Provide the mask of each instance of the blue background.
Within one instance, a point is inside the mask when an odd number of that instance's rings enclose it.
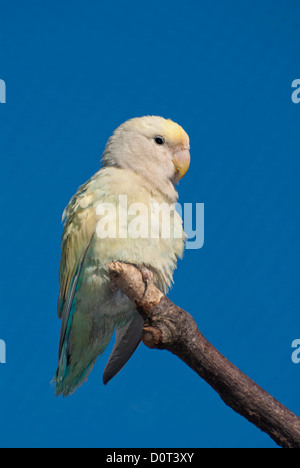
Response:
[[[175,275],[175,285],[169,297],[193,315],[205,336],[224,354],[265,389],[296,413],[300,413],[300,367],[291,362],[291,342],[299,337],[300,224],[299,201],[299,135],[300,107],[291,102],[292,80],[300,78],[299,49],[300,6],[298,1],[259,0],[116,1],[0,2],[0,76],[7,84],[7,104],[0,106],[1,194],[1,297],[0,336],[7,344],[7,364],[0,365],[0,446],[12,447],[276,447],[270,438],[224,405],[217,394],[182,362],[167,352],[150,350],[142,345],[121,373],[106,388],[102,384],[102,374],[111,346],[95,367],[87,383],[68,399],[56,398],[50,382],[56,369],[60,323],[56,317],[62,211],[76,189],[98,170],[100,157],[108,138],[116,127],[128,118],[150,114],[163,115],[180,123],[191,137],[192,166],[179,188],[181,202],[205,202],[205,246],[199,250],[188,250]]]

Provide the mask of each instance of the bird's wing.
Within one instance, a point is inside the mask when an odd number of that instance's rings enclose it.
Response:
[[[65,339],[74,297],[82,268],[85,259],[95,232],[96,219],[94,210],[89,208],[89,203],[92,204],[94,198],[86,193],[86,186],[83,186],[73,198],[64,213],[65,222],[62,243],[62,253],[59,274],[60,287],[58,305],[58,317],[62,319],[59,349],[59,356],[60,356]]]
[[[95,229],[96,221],[94,210],[88,208],[94,203],[94,198],[92,194],[87,191],[87,184],[80,188],[76,195],[72,198],[63,215],[63,221],[65,221],[62,240],[62,252],[59,273],[59,278],[60,286],[57,315],[61,319],[68,307],[70,292],[74,284],[74,280],[79,270],[80,265],[84,258],[88,246],[91,241]]]
[[[125,365],[141,342],[142,332],[144,325],[144,321],[139,313],[135,313],[131,321],[121,328],[117,329],[116,334],[115,343],[112,351],[104,371],[103,378],[104,384],[107,384]]]

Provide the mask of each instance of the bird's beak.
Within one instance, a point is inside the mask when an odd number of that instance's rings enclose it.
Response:
[[[182,147],[182,148],[178,150],[174,153],[173,162],[177,174],[178,180],[182,178],[185,175],[189,168],[190,164],[190,148],[188,147]]]

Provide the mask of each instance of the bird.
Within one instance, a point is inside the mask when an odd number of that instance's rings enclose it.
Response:
[[[53,379],[56,395],[69,396],[86,381],[97,360],[105,350],[115,333],[115,342],[103,374],[103,381],[105,385],[120,371],[141,343],[144,321],[134,305],[125,294],[113,286],[108,273],[107,264],[116,261],[131,264],[150,273],[153,283],[166,294],[173,283],[173,275],[178,259],[183,256],[186,239],[180,214],[175,208],[178,199],[177,184],[186,173],[190,165],[190,143],[189,136],[182,127],[171,119],[150,115],[128,119],[115,130],[105,146],[100,169],[89,181],[80,187],[64,211],[59,280],[58,316],[61,322],[57,371]],[[153,212],[162,206],[169,208],[171,228],[164,236],[164,218],[154,217]],[[126,215],[121,220],[116,218],[122,207]],[[153,218],[154,229],[150,232],[149,224]]]

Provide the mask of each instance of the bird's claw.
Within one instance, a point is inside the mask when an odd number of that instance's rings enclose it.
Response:
[[[143,267],[140,269],[142,276],[142,278],[145,284],[147,285],[152,282],[153,278],[153,273],[145,267]]]

